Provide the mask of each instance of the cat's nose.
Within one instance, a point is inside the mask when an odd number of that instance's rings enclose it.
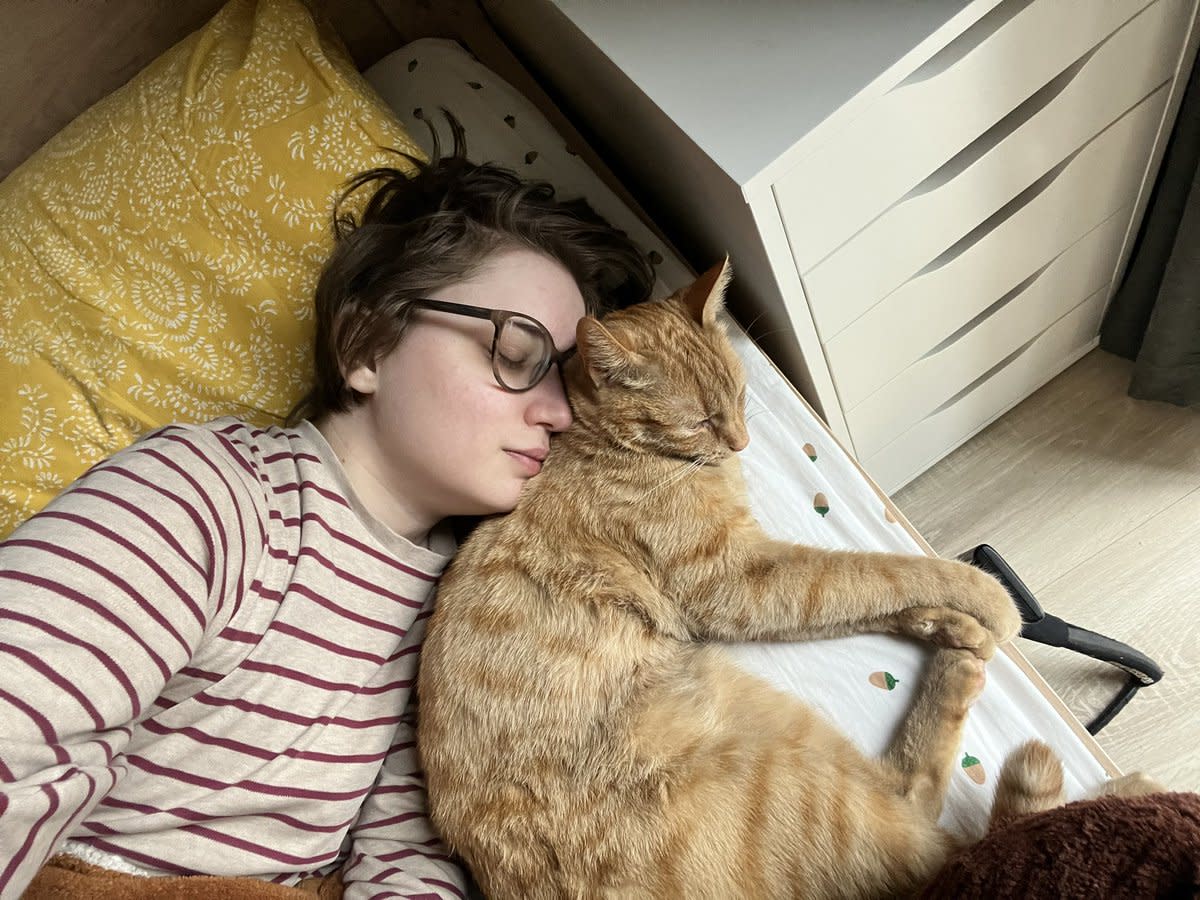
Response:
[[[747,447],[749,443],[749,436],[748,431],[744,425],[739,425],[737,428],[730,429],[726,437],[726,441],[731,450],[735,452],[739,452]]]

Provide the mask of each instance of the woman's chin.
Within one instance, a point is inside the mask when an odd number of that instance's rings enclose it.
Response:
[[[524,486],[525,480],[514,486],[513,490],[495,494],[485,498],[481,498],[475,515],[487,516],[510,513],[516,506]]]

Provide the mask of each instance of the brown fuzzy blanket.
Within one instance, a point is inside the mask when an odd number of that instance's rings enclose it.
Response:
[[[1106,798],[1079,802],[1012,822],[954,856],[923,895],[926,900],[974,900],[1092,898],[1123,900],[1200,898],[1200,794],[1166,793],[1127,798]],[[46,865],[24,895],[24,900],[145,900],[149,898],[201,900],[341,900],[339,872],[291,889],[249,878],[187,877],[145,878],[108,871],[67,856],[57,856]]]
[[[342,893],[339,870],[324,878],[307,879],[297,887],[286,887],[251,878],[196,876],[162,877],[144,877],[111,871],[66,855],[60,855],[51,859],[38,874],[22,897],[26,900],[138,900],[340,900]]]
[[[1104,898],[1110,900],[1200,897],[1200,793],[1163,793],[1134,797],[1111,797],[1074,803],[1047,812],[1024,817],[994,831],[953,858],[923,895],[928,900],[955,900],[1015,898],[1034,900],[1041,898]]]

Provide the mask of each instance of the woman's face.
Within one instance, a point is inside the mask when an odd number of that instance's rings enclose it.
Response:
[[[420,518],[433,523],[449,515],[476,515],[510,511],[526,481],[539,471],[552,434],[569,427],[571,416],[558,367],[554,366],[537,386],[523,393],[506,392],[494,379],[490,353],[495,327],[487,320],[428,310],[416,310],[398,346],[371,369],[363,367],[348,374],[347,381],[368,399],[349,415],[359,464],[371,465],[371,479]],[[494,254],[472,279],[431,292],[430,298],[528,314],[546,326],[559,352],[574,346],[576,324],[585,313],[584,301],[572,276],[558,263],[529,249],[505,249]]]

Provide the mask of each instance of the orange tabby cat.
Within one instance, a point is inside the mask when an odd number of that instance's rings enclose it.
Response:
[[[419,741],[435,825],[492,898],[698,898],[885,896],[914,891],[940,868],[953,843],[936,825],[969,705],[983,685],[983,661],[1020,629],[1018,612],[998,582],[964,563],[916,556],[826,550],[773,540],[751,518],[736,455],[749,441],[743,415],[744,373],[717,317],[728,275],[726,264],[673,297],[579,323],[577,354],[564,370],[575,419],[512,514],[483,523],[468,540],[442,581],[420,664]],[[869,759],[814,711],[739,668],[716,644],[752,640],[792,641],[869,631],[914,635],[938,644],[912,709],[885,758]],[[1005,816],[1058,801],[1062,771],[1045,746],[1033,744],[1010,767]]]

